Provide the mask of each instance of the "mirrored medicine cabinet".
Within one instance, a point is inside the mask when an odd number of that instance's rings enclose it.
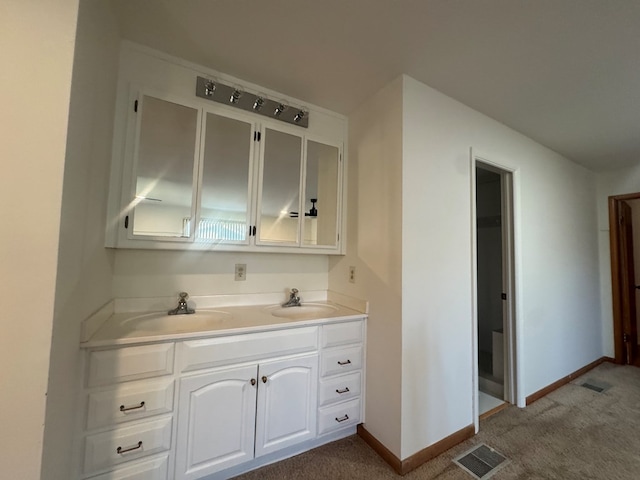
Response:
[[[341,138],[326,139],[314,134],[313,130],[284,124],[196,99],[189,100],[146,90],[137,90],[131,96],[133,106],[129,112],[125,138],[120,210],[114,247],[123,248],[277,251],[308,253],[342,253],[340,239],[342,216],[342,185],[343,167]]]

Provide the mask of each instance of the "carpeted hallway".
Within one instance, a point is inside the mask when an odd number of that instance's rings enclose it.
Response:
[[[493,475],[491,479],[571,479],[626,480],[640,478],[640,368],[604,363],[595,369],[539,400],[525,409],[509,407],[481,422],[480,433],[403,477],[399,476],[358,437],[353,436],[235,478],[245,480],[372,479],[470,479],[474,478],[452,462],[453,458],[481,443],[485,443],[507,457],[510,462]],[[606,391],[600,394],[579,385],[585,382],[611,385]]]

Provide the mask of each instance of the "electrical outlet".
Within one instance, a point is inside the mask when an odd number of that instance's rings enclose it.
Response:
[[[350,266],[349,269],[349,282],[351,283],[355,283],[355,279],[356,267],[354,266]]]
[[[246,264],[235,264],[235,281],[245,281],[246,279]]]

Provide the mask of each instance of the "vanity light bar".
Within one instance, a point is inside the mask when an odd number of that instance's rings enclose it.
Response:
[[[257,113],[264,116],[302,127],[308,128],[309,118],[309,112],[303,109],[297,108],[247,92],[243,92],[236,86],[231,86],[199,76],[198,75],[196,85],[196,96],[241,109],[247,111]]]

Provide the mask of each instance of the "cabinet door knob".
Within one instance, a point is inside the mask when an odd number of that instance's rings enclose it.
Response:
[[[265,383],[267,382],[267,378],[266,376],[262,376],[262,382]]]
[[[252,378],[250,381],[251,385],[254,386],[256,385],[256,379]]]

